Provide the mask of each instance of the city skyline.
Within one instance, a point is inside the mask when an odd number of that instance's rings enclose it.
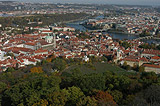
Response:
[[[39,2],[43,3],[41,2],[54,3],[75,3],[90,4],[113,4],[128,5],[160,5],[160,1],[158,0],[44,0],[46,1],[42,0],[10,0],[12,1],[27,2],[37,2],[35,3]],[[9,1],[7,0],[0,0],[1,1]]]

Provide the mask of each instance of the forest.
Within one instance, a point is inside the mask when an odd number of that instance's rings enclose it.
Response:
[[[6,72],[0,73],[0,105],[3,106],[118,106],[116,105],[125,106],[123,105],[130,106],[160,106],[160,76],[152,72],[149,73],[145,72],[141,72],[131,73],[127,71],[117,67],[112,64],[107,62],[107,59],[101,58],[96,59],[92,59],[87,63],[80,60],[82,59],[72,59],[56,58],[53,56],[51,56],[46,59],[36,65],[37,66],[30,65],[25,68],[21,69],[15,68],[8,68]],[[95,62],[100,65],[97,68],[93,66]],[[93,72],[85,73],[88,69],[92,69]],[[102,60],[107,63],[101,63]],[[102,71],[98,70],[100,66]],[[76,65],[80,67],[72,67]],[[85,66],[88,68],[81,68]],[[107,66],[104,68],[101,67]]]

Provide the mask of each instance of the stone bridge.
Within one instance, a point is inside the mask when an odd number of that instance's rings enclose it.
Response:
[[[160,39],[160,38],[157,37],[157,35],[151,35],[153,36],[148,36],[136,38],[135,40],[139,40],[148,39]]]

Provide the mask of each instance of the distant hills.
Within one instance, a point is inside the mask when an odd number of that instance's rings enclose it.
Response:
[[[0,1],[2,3],[10,3],[17,2],[19,1]]]

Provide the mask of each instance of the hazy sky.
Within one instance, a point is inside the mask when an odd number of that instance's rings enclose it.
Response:
[[[103,4],[123,4],[138,5],[160,5],[160,0],[15,0],[13,1],[17,1],[32,2],[44,2],[59,3],[88,3]],[[6,0],[0,0],[1,1],[8,1]]]

